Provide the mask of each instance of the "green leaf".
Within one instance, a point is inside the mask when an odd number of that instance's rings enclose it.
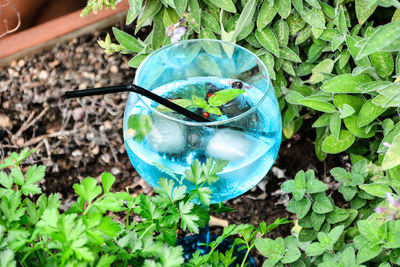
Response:
[[[383,170],[386,170],[391,169],[399,165],[400,163],[400,135],[398,135],[393,141],[390,146],[389,150],[386,153],[382,162],[382,166]]]
[[[101,180],[103,187],[104,193],[105,193],[109,192],[113,184],[116,180],[114,176],[110,173],[108,172],[101,174]]]
[[[190,108],[195,106],[192,100],[186,99],[173,99],[170,101],[184,108]],[[172,111],[172,110],[160,104],[156,109],[157,110],[161,112],[167,112]]]
[[[332,49],[330,50],[335,51],[339,48],[339,47],[345,40],[345,39],[344,35],[338,34],[339,35],[335,35],[332,40]]]
[[[312,69],[312,74],[310,78],[309,79],[309,83],[313,84],[318,83],[324,80],[325,80],[325,76],[322,74],[329,74],[332,72],[334,65],[335,62],[331,59],[325,59],[318,64]]]
[[[376,52],[372,54],[371,53],[370,58],[371,62],[377,73],[380,77],[384,78],[391,75],[394,69],[394,61],[392,56],[390,52]]]
[[[90,203],[93,200],[100,194],[101,194],[101,187],[97,185],[97,181],[93,178],[89,177],[84,179],[83,179],[80,184],[74,184],[73,187],[76,193],[86,201]]]
[[[138,68],[142,62],[149,54],[138,54],[132,58],[128,63],[129,66],[133,68]]]
[[[196,221],[200,220],[199,219],[198,215],[190,214],[191,210],[192,211],[194,205],[192,202],[188,202],[184,203],[185,202],[179,202],[179,212],[181,216],[181,218],[182,230],[186,231],[186,227],[190,231],[194,233],[198,233],[199,230]]]
[[[313,211],[318,214],[325,214],[331,212],[333,209],[332,203],[331,202],[327,196],[323,193],[320,193],[316,195],[314,204],[313,205]]]
[[[317,237],[317,232],[312,229],[308,228],[302,228],[299,233],[298,236],[299,243],[300,242],[307,242],[315,240]]]
[[[374,3],[367,0],[355,0],[355,6],[356,14],[359,24],[362,24],[367,21],[367,20],[373,13],[377,6],[376,4],[371,4]]]
[[[372,102],[372,98],[363,104],[363,105],[360,111],[357,119],[357,123],[358,127],[362,127],[372,122],[380,115],[387,110],[387,108],[383,108],[377,105]]]
[[[270,23],[271,23],[277,12],[273,3],[273,2],[268,1],[264,1],[260,9],[257,19],[257,27],[258,29],[262,29],[268,25]]]
[[[359,91],[357,87],[367,82],[371,81],[370,77],[364,74],[355,75],[355,76],[351,74],[343,74],[333,78],[326,82],[321,86],[321,90],[332,93],[359,93]]]
[[[0,266],[9,267],[13,267],[17,266],[16,262],[14,259],[14,254],[13,250],[9,249],[8,250],[6,246],[6,249],[1,251],[0,254]]]
[[[198,33],[200,32],[201,18],[201,10],[199,6],[198,0],[189,0],[188,3],[190,9],[190,13],[195,23],[194,26],[195,31]]]
[[[128,25],[132,23],[137,17],[139,14],[143,4],[143,0],[129,0],[129,4],[130,6],[126,19],[126,25]]]
[[[346,170],[340,167],[336,167],[332,169],[331,170],[330,172],[336,181],[341,182],[345,182],[348,178],[348,174]]]
[[[244,93],[245,92],[244,90],[236,89],[226,89],[217,92],[207,100],[210,105],[215,107],[223,105],[227,103],[235,98],[239,95]]]
[[[349,132],[345,130],[341,130],[339,137],[339,140],[332,136],[334,135],[329,135],[323,142],[322,147],[322,151],[327,152],[325,153],[335,154],[340,153],[346,150],[353,144],[355,140],[355,136],[353,135]]]
[[[287,47],[283,47],[279,49],[279,53],[280,57],[281,58],[298,63],[302,62],[301,61],[299,57],[294,51]]]
[[[310,209],[311,205],[311,201],[307,198],[303,198],[299,201],[296,201],[295,204],[296,213],[298,218],[299,219],[303,218],[307,214]]]
[[[11,176],[9,176],[4,172],[0,172],[0,184],[4,187],[8,189],[10,189],[13,183],[12,180]]]
[[[129,116],[127,124],[128,129],[128,132],[126,133],[128,138],[134,138],[135,141],[140,142],[141,142],[150,131],[152,127],[152,120],[150,116],[149,115],[139,114],[133,114]],[[133,130],[129,131],[131,128]]]
[[[333,102],[334,104],[339,110],[344,109],[344,105],[348,105],[354,109],[355,110],[355,114],[358,114],[365,101],[356,96],[352,95],[342,94],[335,94]]]
[[[138,17],[135,30],[135,34],[144,26],[146,26],[149,21],[152,21],[155,15],[159,12],[162,7],[163,6],[161,2],[157,0],[148,0],[145,7]]]
[[[12,168],[9,176],[13,178],[13,182],[18,185],[22,186],[24,183],[24,176],[21,170],[17,168]]]
[[[180,18],[184,17],[183,16],[183,14],[186,9],[188,0],[175,0],[173,1],[174,3],[175,9]]]
[[[232,13],[236,13],[236,9],[235,4],[231,1],[233,0],[211,0],[209,1],[218,7],[224,10]]]
[[[372,259],[376,257],[381,253],[382,249],[383,248],[378,245],[372,245],[368,243],[366,243],[360,248],[357,254],[357,264],[361,264]]]
[[[214,32],[214,33],[221,34],[221,29],[220,25],[216,19],[212,15],[207,12],[203,12],[202,15],[202,24],[207,28]]]
[[[299,13],[303,12],[303,0],[292,0],[292,3],[294,7]]]
[[[356,59],[358,60],[375,52],[380,51],[387,51],[390,46],[395,44],[398,50],[398,44],[400,37],[400,21],[396,22],[389,23],[379,28],[371,35],[372,36],[365,41],[362,45],[359,53]]]
[[[316,128],[328,126],[330,121],[331,114],[329,113],[324,113],[313,123],[312,127]]]
[[[331,224],[335,224],[346,220],[350,215],[346,210],[342,209],[339,208],[335,206],[333,211],[329,213],[328,213],[326,218],[327,222]]]
[[[354,108],[351,106],[347,104],[343,104],[343,108],[341,109],[339,109],[340,114],[340,118],[342,119],[350,116],[354,114],[355,112]]]
[[[317,256],[322,254],[326,251],[321,243],[316,242],[311,244],[306,248],[305,252],[307,256]]]
[[[273,54],[278,57],[279,57],[279,46],[277,38],[273,31],[270,28],[266,27],[262,29],[257,29],[255,34],[257,39],[263,46],[265,48]]]
[[[311,215],[311,220],[312,226],[315,231],[319,231],[321,228],[321,227],[325,220],[325,215],[323,214],[318,214],[314,212],[312,212]]]
[[[320,111],[328,113],[332,113],[336,111],[336,109],[331,103],[319,100],[313,99],[305,98],[299,100],[299,103],[307,107]]]
[[[361,49],[361,48],[356,45],[357,41],[357,40],[361,40],[361,37],[355,36],[357,37],[353,37],[350,35],[346,35],[346,43],[349,51],[357,66],[366,68],[370,66],[371,65],[368,58],[358,59],[356,59]],[[356,27],[352,28],[355,29]]]
[[[390,187],[386,184],[382,183],[380,183],[374,182],[376,183],[366,184],[360,185],[359,187],[366,192],[371,195],[383,198],[386,196],[386,192],[391,193],[392,193],[392,191]]]
[[[153,26],[152,40],[152,46],[153,50],[156,50],[161,47],[164,41],[166,36],[165,33],[165,29],[163,23],[163,12],[162,11],[158,12],[154,19]]]
[[[272,254],[274,253],[274,240],[267,238],[257,238],[254,243],[257,249],[263,256],[268,257]]]
[[[285,19],[290,15],[291,9],[291,1],[289,0],[278,0],[280,1],[275,1],[275,4],[274,4],[279,15],[284,19]]]
[[[369,138],[375,135],[375,129],[373,129],[366,134],[365,131],[365,127],[360,128],[357,123],[358,120],[356,116],[352,116],[348,117],[343,119],[345,120],[343,120],[346,127],[349,131],[351,133],[357,137],[360,138]]]
[[[305,7],[304,7],[302,12],[299,12],[303,20],[308,24],[316,28],[325,29],[325,26],[323,21],[321,21],[317,13]]]
[[[338,24],[339,32],[344,35],[345,34],[347,33],[347,27],[346,18],[345,18],[343,6],[340,6],[339,10],[338,19]]]
[[[307,181],[307,186],[306,184],[307,189],[307,193],[310,194],[318,193],[320,192],[324,192],[328,189],[327,185],[323,182],[315,179],[310,179],[312,180]]]
[[[335,227],[328,233],[328,237],[331,239],[331,243],[332,245],[336,243],[342,233],[343,233],[344,227],[343,225],[340,225]]]
[[[337,112],[336,112],[332,114],[330,118],[330,122],[329,126],[331,134],[337,139],[339,139],[340,132],[341,128],[341,121],[340,114]]]
[[[289,37],[289,27],[286,21],[285,21],[281,19],[275,22],[273,28],[274,32],[276,35],[278,40],[279,46],[283,48],[287,48]],[[291,50],[291,52],[293,52],[297,57],[296,53]]]
[[[284,239],[285,245],[285,254],[283,258],[279,261],[284,264],[292,263],[296,261],[301,257],[301,253],[299,249],[298,248],[297,238],[293,236],[289,236]]]
[[[113,32],[117,40],[122,46],[130,51],[135,53],[140,52],[142,51],[144,47],[143,46],[141,42],[140,42],[134,37],[114,27],[113,28]]]
[[[253,23],[253,18],[257,5],[257,1],[255,0],[248,0],[242,11],[235,27],[233,38],[234,39],[236,39],[244,30],[248,25]],[[214,1],[218,1],[220,0],[216,0]]]

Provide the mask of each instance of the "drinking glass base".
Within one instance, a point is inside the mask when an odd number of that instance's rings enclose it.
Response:
[[[205,237],[201,233],[195,235],[187,236],[178,240],[177,245],[181,245],[183,248],[183,255],[185,259],[185,262],[187,262],[191,259],[193,254],[198,250],[202,250],[204,255],[210,251],[210,247],[206,246],[200,246],[198,241]],[[236,256],[236,260],[229,266],[235,266],[238,264],[240,266],[246,253],[246,250],[237,251],[239,250],[237,245],[234,250],[233,256]],[[228,239],[224,239],[217,249],[220,252],[224,253],[230,249],[234,242]],[[247,266],[252,267],[256,267],[255,262],[251,255],[247,255]],[[215,241],[219,237],[216,235],[209,235],[209,242]]]

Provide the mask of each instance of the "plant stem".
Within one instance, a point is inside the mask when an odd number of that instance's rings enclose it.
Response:
[[[140,239],[142,239],[147,232],[154,226],[155,226],[154,222],[152,222],[152,224],[148,227],[146,229],[141,235],[139,238]]]

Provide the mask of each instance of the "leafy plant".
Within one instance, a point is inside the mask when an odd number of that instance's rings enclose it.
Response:
[[[340,182],[339,190],[346,203],[335,204],[332,198],[326,195],[328,188],[326,184],[316,179],[312,169],[306,172],[300,171],[293,180],[288,180],[282,184],[281,189],[285,192],[291,193],[292,197],[287,206],[287,210],[296,214],[298,220],[292,231],[292,235],[285,238],[269,239],[260,239],[256,241],[257,250],[267,258],[263,266],[274,266],[278,264],[292,264],[296,266],[368,266],[380,263],[379,267],[399,264],[399,255],[400,243],[397,238],[400,230],[400,221],[397,216],[400,209],[398,192],[393,197],[389,192],[398,191],[396,184],[391,181],[387,172],[385,174],[377,165],[369,163],[364,159],[355,162],[350,172],[342,168],[335,168],[330,171],[336,180]]]
[[[240,1],[188,0],[161,1],[155,0],[131,0],[126,23],[130,24],[136,20],[135,33],[145,26],[152,25],[152,29],[144,41],[115,29],[114,34],[119,44],[112,44],[109,37],[99,43],[108,53],[119,52],[135,54],[129,65],[135,68],[151,52],[173,41],[192,38],[219,39],[239,44],[252,51],[266,64],[275,89],[283,116],[283,133],[286,138],[290,138],[301,127],[304,118],[316,118],[313,125],[317,132],[315,150],[319,160],[324,160],[327,154],[335,154],[345,151],[365,156],[374,161],[377,159],[376,152],[387,156],[383,166],[387,170],[400,164],[399,146],[400,140],[392,130],[399,127],[399,115],[396,111],[400,104],[399,89],[400,54],[400,4],[397,0],[389,1],[367,0],[346,1],[298,0],[267,1],[255,0]],[[378,150],[375,148],[391,133],[389,141],[385,140],[386,147]],[[174,31],[179,28],[183,29],[174,37]],[[183,105],[193,105],[186,101]]]
[[[74,184],[73,188],[78,197],[71,207],[66,209],[62,204],[58,193],[47,196],[42,193],[38,184],[45,176],[45,167],[33,165],[24,173],[21,169],[20,163],[33,152],[25,149],[20,154],[14,153],[0,165],[0,246],[0,258],[1,266],[14,266],[19,265],[28,266],[129,266],[182,266],[184,262],[182,246],[176,246],[178,229],[192,233],[199,233],[199,228],[208,223],[210,211],[231,211],[221,204],[209,206],[210,191],[204,184],[215,182],[218,178],[217,174],[227,165],[225,161],[208,159],[204,165],[197,161],[185,172],[196,185],[195,191],[187,192],[185,185],[177,185],[173,180],[160,178],[159,187],[155,188],[156,195],[152,197],[143,194],[133,197],[127,192],[111,192],[116,177],[109,173],[102,173],[100,183],[94,178],[85,178],[78,184]],[[236,239],[235,244],[244,245],[242,249],[247,249],[246,257],[241,264],[245,267],[247,255],[254,246],[255,235],[259,232],[263,235],[269,232],[281,224],[289,222],[284,219],[277,219],[272,225],[261,223],[259,228],[249,225],[230,225],[218,239],[210,244],[211,252],[200,256],[200,250],[195,253],[191,261],[185,266],[198,266],[210,264],[222,264],[228,267],[235,259],[232,249],[223,253],[218,251],[218,247],[225,238],[241,233],[242,237]],[[122,215],[122,219],[117,219],[116,214]],[[199,204],[192,202],[196,197]]]

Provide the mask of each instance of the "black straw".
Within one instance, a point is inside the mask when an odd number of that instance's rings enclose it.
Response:
[[[211,122],[205,118],[178,105],[156,94],[152,93],[152,92],[141,87],[133,84],[129,84],[127,85],[121,85],[106,87],[96,88],[83,90],[71,91],[67,91],[65,94],[66,98],[84,97],[85,96],[100,95],[112,93],[127,92],[133,92],[139,94],[148,98],[179,113],[195,121],[200,122]]]

